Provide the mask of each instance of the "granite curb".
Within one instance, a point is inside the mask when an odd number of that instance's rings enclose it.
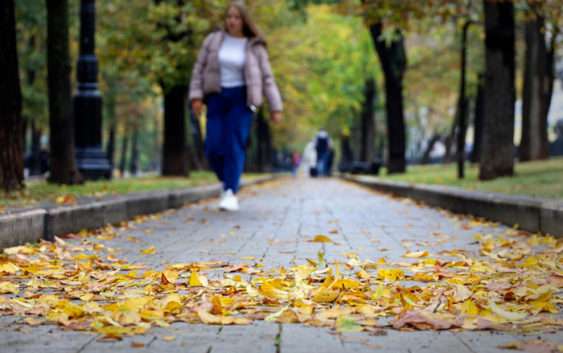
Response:
[[[413,199],[424,203],[430,206],[446,209],[458,214],[468,214],[499,222],[511,226],[517,225],[521,229],[533,232],[539,232],[563,238],[563,202],[554,200],[547,200],[521,196],[515,196],[496,193],[473,191],[465,190],[453,187],[433,185],[424,185],[401,182],[379,180],[373,177],[342,175],[341,178],[370,188],[375,190]]]
[[[0,216],[0,249],[29,243],[37,242],[42,239],[53,240],[55,236],[77,232],[84,229],[94,229],[132,219],[137,216],[157,213],[169,209],[175,209],[180,208],[187,204],[214,197],[219,196],[221,192],[221,186],[216,184],[185,189],[135,193],[106,200],[102,200],[78,205],[37,208],[18,211]],[[276,179],[278,175],[269,175],[249,181],[243,181],[242,188],[260,184]]]

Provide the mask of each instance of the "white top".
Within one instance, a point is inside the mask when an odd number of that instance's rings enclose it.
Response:
[[[245,53],[247,41],[247,38],[239,38],[226,34],[223,42],[219,51],[219,58],[221,77],[221,86],[227,88],[243,86],[245,83],[244,75]]]

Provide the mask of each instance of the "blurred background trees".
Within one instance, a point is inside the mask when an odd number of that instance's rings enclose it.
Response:
[[[557,68],[560,57],[561,6],[558,0],[519,0],[496,2],[485,0],[443,0],[398,2],[390,0],[343,0],[339,1],[247,0],[246,4],[268,40],[271,60],[285,103],[285,119],[279,126],[272,126],[263,113],[257,115],[249,149],[248,169],[260,171],[269,170],[280,152],[301,151],[318,129],[325,128],[340,144],[339,136],[345,137],[352,159],[370,161],[380,159],[390,172],[404,172],[408,163],[452,162],[457,159],[462,177],[466,158],[482,163],[482,178],[487,179],[509,173],[516,157],[523,161],[548,158],[549,142],[555,138],[554,128],[558,111],[561,91],[555,83],[558,79]],[[206,128],[190,115],[185,98],[192,66],[204,36],[220,25],[227,0],[134,0],[97,1],[97,49],[103,98],[104,144],[115,171],[125,175],[152,171],[167,175],[187,175],[189,171],[205,167],[202,144]],[[44,156],[53,146],[49,124],[47,82],[47,1],[18,1],[14,7],[19,80],[21,84],[21,147],[16,147],[16,140],[2,146],[3,151],[22,149],[29,174],[45,172]],[[74,72],[78,49],[78,1],[68,1],[68,28],[72,93],[76,84]],[[2,53],[10,53],[9,40],[4,29],[8,22],[2,22]],[[3,81],[17,97],[16,80]],[[2,96],[2,107],[7,106],[8,96]],[[6,129],[7,120],[2,120],[2,129]],[[10,182],[12,188],[22,183]],[[8,119],[4,109],[2,119]]]

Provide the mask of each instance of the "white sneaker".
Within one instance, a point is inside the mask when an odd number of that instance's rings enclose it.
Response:
[[[233,193],[231,189],[228,189],[227,191],[223,193],[221,200],[219,204],[219,209],[225,211],[238,211],[239,209],[239,205],[238,200],[234,193]]]

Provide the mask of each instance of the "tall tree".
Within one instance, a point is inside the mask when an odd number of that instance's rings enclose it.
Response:
[[[375,150],[374,146],[375,142],[375,111],[376,89],[375,80],[371,77],[366,79],[365,84],[365,89],[364,93],[365,99],[363,103],[363,107],[361,119],[362,119],[361,124],[362,127],[361,132],[361,137],[360,160],[367,162],[372,162],[374,159],[374,154]]]
[[[24,136],[30,136],[27,140],[28,144],[24,149],[30,155],[28,167],[30,175],[38,175],[40,171],[41,154],[40,142],[43,131],[47,131],[48,117],[48,105],[47,82],[41,78],[46,76],[45,54],[46,50],[44,36],[46,25],[46,10],[44,1],[15,1],[16,27],[18,42],[18,58],[22,83],[22,115],[25,127],[23,132]]]
[[[486,61],[485,76],[485,94],[484,115],[481,157],[479,176],[480,180],[488,180],[503,176],[511,176],[514,172],[514,145],[513,141],[514,133],[515,71],[515,33],[514,6],[512,2],[484,0]]]
[[[23,137],[22,133],[23,123],[21,116],[22,104],[21,88],[20,84],[15,23],[15,8],[13,0],[5,0],[0,8],[0,51],[0,97],[0,144],[0,182],[6,192],[23,188]]]
[[[254,136],[252,136],[252,142],[254,145],[254,161],[253,170],[259,172],[266,172],[270,170],[272,165],[272,157],[273,151],[272,140],[272,136],[269,124],[265,117],[264,110],[262,107],[256,117],[256,123],[254,127]]]
[[[161,171],[164,176],[188,176],[189,163],[187,144],[186,101],[188,91],[189,73],[195,60],[196,53],[204,33],[208,30],[209,21],[198,18],[213,18],[213,10],[216,5],[215,1],[210,1],[194,3],[186,0],[153,0],[154,5],[152,9],[155,19],[154,23],[156,30],[153,36],[156,45],[163,49],[154,53],[154,77],[164,95],[164,133]]]
[[[114,120],[110,126],[108,137],[108,141],[106,147],[106,151],[110,165],[112,170],[112,175],[115,165],[115,158],[116,136],[116,129],[117,129],[115,120]]]
[[[162,88],[164,92],[164,138],[162,154],[162,175],[167,176],[188,176],[188,161],[186,141],[186,111],[185,106],[188,89],[187,85],[175,85],[172,87],[167,87],[163,85]]]
[[[132,140],[130,157],[129,170],[131,176],[135,176],[138,174],[139,168],[139,145],[138,147],[139,139],[139,133],[138,128],[136,125],[132,133]]]
[[[37,123],[35,119],[31,119],[30,123],[31,137],[30,161],[29,168],[29,175],[40,175],[42,172],[41,158],[42,160],[41,151],[41,141],[42,132]]]
[[[459,179],[463,179],[465,175],[465,144],[467,127],[468,99],[466,92],[467,62],[467,40],[469,28],[471,24],[471,21],[468,17],[464,22],[462,28],[461,41],[460,56],[461,68],[460,83],[457,113],[458,116],[457,121],[457,173]]]
[[[199,170],[205,169],[206,164],[204,148],[204,143],[202,133],[201,125],[199,120],[191,110],[189,116],[190,121],[189,125],[191,134],[191,151],[192,149],[194,154],[193,159],[193,168]]]
[[[429,137],[428,141],[421,158],[421,164],[429,164],[431,161],[431,154],[435,146],[440,140],[443,137],[438,133],[434,132],[430,138]]]
[[[48,76],[49,108],[50,173],[49,182],[64,184],[76,184],[82,181],[75,162],[74,135],[72,113],[71,86],[71,70],[69,46],[69,15],[68,0],[46,0],[47,10],[47,58]]]
[[[29,151],[30,155],[28,169],[29,167],[29,175],[40,175],[40,141],[42,133],[38,125],[37,119],[31,116],[27,115],[22,110],[22,114],[24,122],[23,136],[24,142],[24,154],[28,152],[26,142],[27,130],[29,129],[31,133],[30,144],[31,145]],[[28,88],[33,89],[37,74],[36,68],[29,64],[25,69],[25,82]],[[36,37],[32,34],[28,40],[28,48],[36,49]],[[25,94],[22,94],[22,103],[25,108]]]
[[[387,167],[388,173],[404,173],[406,170],[406,162],[405,158],[406,146],[406,137],[404,111],[403,88],[403,80],[407,65],[407,58],[403,35],[401,31],[397,29],[390,43],[382,37],[383,26],[381,22],[370,25],[370,31],[383,71],[385,79],[386,107],[387,134],[388,140],[388,152]]]
[[[526,0],[529,21],[526,22],[526,51],[524,77],[523,122],[522,136],[520,150],[520,159],[525,160],[542,159],[548,157],[548,117],[552,99],[555,76],[555,70],[557,46],[563,25],[563,9],[560,0]]]
[[[549,153],[548,128],[548,117],[553,87],[554,71],[554,52],[559,29],[555,24],[551,31],[548,31],[547,24],[542,10],[546,10],[541,3],[531,2],[527,15],[528,19],[525,25],[526,50],[525,55],[524,84],[522,126],[521,142],[519,148],[519,156],[521,161],[527,161],[547,158]],[[548,48],[548,35],[551,36],[551,44]]]
[[[127,163],[127,153],[128,147],[129,135],[126,133],[124,133],[124,136],[122,140],[120,156],[120,162],[119,167],[120,177],[124,177]]]
[[[474,136],[474,140],[470,159],[472,163],[477,163],[480,161],[482,140],[483,132],[484,108],[484,76],[481,74],[479,74],[478,85],[477,90],[477,94],[475,102],[473,118]]]

